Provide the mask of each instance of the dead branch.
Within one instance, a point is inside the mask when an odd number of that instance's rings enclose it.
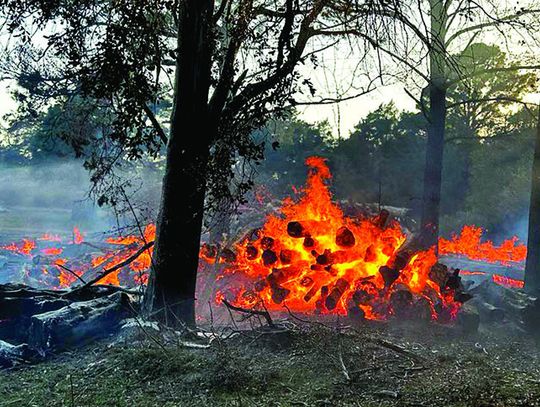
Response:
[[[421,356],[409,351],[403,347],[399,345],[395,344],[379,338],[373,338],[372,341],[376,344],[404,355],[412,359],[417,362],[425,362],[425,359]]]
[[[58,267],[59,267],[64,270],[68,272],[74,276],[78,279],[84,284],[86,284],[86,282],[82,277],[78,275],[73,271],[65,266],[61,264],[54,264]]]
[[[78,291],[83,290],[97,283],[104,278],[110,274],[130,264],[134,261],[147,250],[154,245],[154,241],[151,241],[142,246],[139,250],[129,257],[121,262],[107,269],[104,269],[103,273],[100,274],[93,279],[81,286],[76,288],[70,292],[70,294]]]
[[[235,306],[229,303],[227,300],[223,299],[222,301],[223,303],[228,309],[247,314],[251,315],[255,315],[264,317],[269,327],[276,328],[276,326],[273,321],[268,311],[252,310],[240,307]]]

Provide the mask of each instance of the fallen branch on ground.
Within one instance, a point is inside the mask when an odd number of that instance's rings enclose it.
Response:
[[[264,317],[269,327],[276,328],[276,326],[273,321],[268,311],[264,311],[248,309],[235,306],[229,303],[227,300],[223,299],[222,301],[225,306],[231,310],[251,315],[256,315]]]

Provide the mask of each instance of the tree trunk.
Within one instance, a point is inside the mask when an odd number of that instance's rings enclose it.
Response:
[[[421,223],[422,229],[421,233],[423,237],[422,240],[424,246],[429,247],[437,244],[439,227],[439,214],[441,195],[441,191],[443,160],[444,143],[446,112],[446,87],[432,84],[430,87],[430,106],[429,115],[430,122],[428,128],[424,176],[424,188],[422,204],[422,218]]]
[[[527,255],[525,273],[525,289],[530,292],[537,292],[540,287],[540,107],[539,109],[536,136],[531,179],[531,189],[528,232]]]
[[[437,248],[439,228],[439,220],[444,143],[446,115],[447,111],[446,106],[447,81],[446,60],[446,41],[448,14],[446,2],[439,0],[429,0],[431,26],[430,31],[431,37],[429,51],[430,74],[429,81],[429,117],[424,174],[424,187],[422,203],[421,236],[422,245],[426,247],[434,246]]]
[[[211,141],[217,127],[209,123],[208,104],[212,48],[211,34],[213,7],[213,0],[185,0],[180,3],[178,43],[173,109],[171,120],[171,127],[167,149],[166,167],[163,182],[160,211],[157,222],[157,232],[151,273],[145,301],[147,311],[154,317],[171,326],[183,324],[195,325],[195,291],[206,185],[206,174]]]

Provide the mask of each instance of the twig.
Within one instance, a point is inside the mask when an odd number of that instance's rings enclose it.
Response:
[[[248,314],[252,315],[256,315],[264,317],[269,327],[276,328],[276,326],[273,321],[268,311],[252,310],[235,306],[229,303],[227,300],[223,299],[222,301],[225,306],[231,310]]]
[[[392,350],[396,352],[404,355],[418,362],[425,362],[425,358],[421,356],[407,350],[401,346],[387,341],[379,338],[375,338],[371,340],[376,344],[381,346]]]
[[[339,340],[338,351],[338,357],[341,367],[342,372],[347,381],[351,381],[351,378],[347,368],[345,364],[343,359],[342,352],[341,340]]]
[[[105,271],[93,279],[89,281],[82,286],[78,287],[71,291],[71,293],[82,290],[91,286],[98,282],[110,274],[128,265],[134,261],[147,250],[154,245],[154,240],[144,245],[139,250],[129,257],[121,262],[109,268],[104,270]]]

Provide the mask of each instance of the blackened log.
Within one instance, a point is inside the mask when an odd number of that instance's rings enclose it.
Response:
[[[255,246],[251,245],[248,245],[246,248],[246,258],[249,260],[254,260],[257,258],[258,254],[258,250]]]
[[[367,305],[371,304],[376,297],[377,289],[374,283],[367,281],[361,283],[353,294],[352,299],[354,303],[358,306],[363,305]]]
[[[287,231],[288,235],[294,238],[299,238],[307,236],[307,233],[301,223],[296,221],[292,221],[287,224]]]
[[[325,305],[328,310],[333,310],[337,305],[342,297],[349,287],[348,281],[342,278],[341,278],[336,281],[335,285],[330,293],[325,300]]]
[[[504,309],[495,306],[479,298],[475,298],[468,302],[473,305],[477,310],[480,317],[481,322],[502,322],[505,317],[505,313]]]
[[[310,238],[309,236],[304,238],[303,246],[306,248],[311,248],[315,246],[315,241],[311,236]]]
[[[40,359],[41,357],[37,352],[29,348],[27,344],[13,345],[7,342],[0,340],[0,368],[8,368],[12,367],[17,364],[28,362],[36,361]]]
[[[45,351],[52,349],[57,350],[79,345],[110,335],[120,326],[120,322],[128,315],[130,307],[129,300],[125,293],[117,293],[110,296],[93,300],[75,303],[57,310],[35,315],[31,319],[28,344],[35,349]]]
[[[268,266],[275,264],[277,262],[278,258],[276,254],[273,250],[267,249],[262,254],[263,265]]]
[[[441,289],[445,287],[448,281],[449,276],[448,273],[448,268],[446,265],[436,262],[430,269],[429,278],[437,284]]]
[[[382,276],[385,283],[385,287],[389,287],[390,286],[396,281],[400,274],[398,270],[391,268],[387,266],[383,266],[379,268],[379,272]]]
[[[351,230],[344,226],[343,226],[338,229],[338,230],[336,234],[336,238],[335,241],[338,246],[346,248],[350,248],[354,246],[355,244],[355,237]]]
[[[393,312],[396,317],[411,317],[411,310],[413,303],[413,296],[409,289],[404,285],[400,284],[393,289],[389,299],[390,304],[392,308]]]
[[[270,249],[272,249],[274,244],[274,239],[266,236],[262,238],[260,242],[261,248],[265,250]]]

